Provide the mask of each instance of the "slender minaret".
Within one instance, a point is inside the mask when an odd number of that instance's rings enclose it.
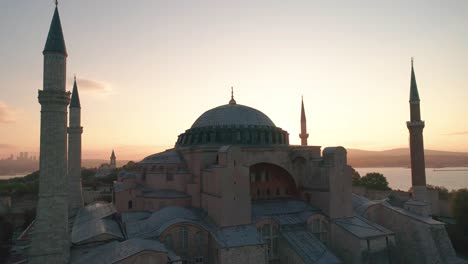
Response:
[[[83,206],[83,202],[81,180],[81,135],[83,131],[81,124],[81,108],[76,79],[75,76],[74,81],[69,110],[70,108],[68,135],[68,142],[69,146],[68,151],[68,167],[69,189],[69,217],[75,216],[78,210]]]
[[[407,126],[410,134],[409,139],[411,158],[412,187],[413,189],[413,199],[422,202],[426,202],[426,187],[425,164],[423,138],[423,129],[425,125],[424,121],[421,120],[420,107],[420,102],[413,65],[413,58],[411,61],[411,73],[410,96],[409,100],[410,106],[410,121],[407,122]]]
[[[67,107],[70,101],[70,93],[66,91],[66,62],[67,54],[58,10],[56,6],[43,53],[44,57],[43,90],[39,90],[38,97],[41,108],[40,147],[40,162],[39,193],[36,216],[29,255],[29,263],[68,263],[70,244],[69,240],[68,221],[67,140]]]
[[[306,117],[304,107],[303,98],[301,98],[301,133],[299,136],[301,139],[301,145],[303,146],[307,146],[307,140],[309,136],[309,135],[307,132]]]
[[[110,157],[110,167],[114,169],[116,168],[116,157],[113,149],[112,152],[112,153]]]

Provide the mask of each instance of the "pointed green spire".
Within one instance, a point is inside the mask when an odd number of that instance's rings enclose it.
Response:
[[[411,60],[411,76],[410,93],[410,97],[409,101],[412,102],[419,102],[420,100],[418,91],[417,86],[414,70],[413,63],[413,57]]]
[[[73,108],[81,108],[79,97],[77,86],[76,80],[76,76],[75,75],[73,89],[71,97],[70,106],[68,107]]]
[[[43,51],[43,55],[44,54],[48,52],[54,52],[61,53],[67,56],[67,53],[64,38],[58,11],[58,9],[56,6],[55,10],[50,27],[45,47]]]

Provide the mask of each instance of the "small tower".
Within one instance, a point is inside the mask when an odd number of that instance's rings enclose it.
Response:
[[[75,216],[77,212],[83,205],[81,178],[81,159],[82,151],[81,136],[84,128],[81,125],[81,108],[77,84],[75,76],[69,111],[70,110],[69,118],[68,137],[68,142],[69,146],[68,151],[68,167],[69,189],[69,217]]]
[[[116,157],[113,149],[112,152],[112,153],[110,157],[110,167],[113,169],[117,168],[116,167]]]
[[[299,134],[299,136],[301,139],[301,145],[303,146],[307,146],[307,140],[309,136],[309,135],[307,132],[306,117],[304,107],[303,98],[301,98],[301,134]]]
[[[67,263],[69,259],[69,250],[70,246],[68,226],[68,190],[67,167],[67,107],[70,101],[70,93],[66,91],[66,63],[67,53],[58,10],[56,6],[43,53],[44,57],[43,90],[39,90],[38,97],[41,108],[40,143],[40,163],[39,190],[37,210],[31,246],[29,253],[29,263]]]
[[[412,190],[413,189],[412,197],[415,202],[414,204],[421,209],[414,210],[409,209],[423,215],[427,215],[429,209],[427,204],[426,189],[425,162],[423,138],[423,131],[425,124],[421,119],[420,106],[420,100],[413,65],[413,60],[411,60],[411,78],[409,102],[410,106],[410,121],[407,122],[407,126],[409,130],[409,139],[411,159]]]

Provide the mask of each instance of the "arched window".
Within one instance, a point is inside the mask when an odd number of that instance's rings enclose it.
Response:
[[[179,230],[179,247],[182,251],[186,251],[188,248],[188,232],[187,227],[181,227]]]
[[[280,191],[278,187],[276,190],[276,195],[279,196],[280,195]]]
[[[172,249],[173,245],[172,235],[171,234],[167,234],[169,235],[166,235],[164,242],[164,244],[168,249]]]
[[[195,238],[196,249],[197,253],[199,256],[203,256],[203,250],[205,246],[205,243],[204,238],[202,232],[200,232],[200,231],[196,233]]]
[[[322,243],[327,244],[328,242],[328,233],[329,227],[328,222],[323,216],[319,215],[320,216],[314,217],[309,222],[308,227],[309,231],[313,233]]]
[[[128,209],[132,209],[133,205],[133,204],[132,200],[129,200],[128,203]]]
[[[269,224],[264,224],[261,228],[257,228],[257,229],[262,237],[267,247],[267,251],[268,257],[270,260],[278,258],[278,231],[277,226]]]

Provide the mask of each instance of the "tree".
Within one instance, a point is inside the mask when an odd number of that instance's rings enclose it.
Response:
[[[359,179],[357,185],[365,187],[369,189],[380,190],[391,190],[388,185],[388,183],[386,179],[383,174],[376,172],[370,172],[372,173],[368,173],[364,176]]]
[[[350,167],[352,171],[352,185],[354,186],[358,186],[359,184],[360,179],[361,177],[359,173],[360,172],[358,172],[352,167]]]
[[[457,227],[463,234],[468,235],[468,189],[464,188],[466,189],[460,189],[453,194],[452,206],[454,217],[455,218]]]

